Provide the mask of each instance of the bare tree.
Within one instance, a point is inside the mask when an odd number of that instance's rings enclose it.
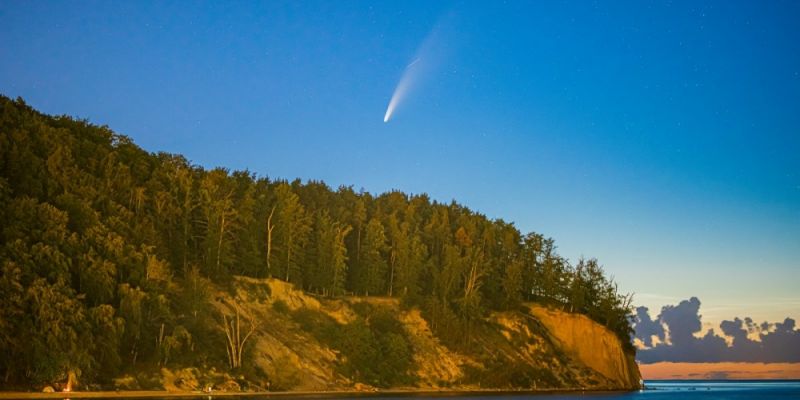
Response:
[[[272,218],[276,208],[276,206],[273,206],[270,213],[266,223],[267,233],[267,263],[268,275],[270,278],[272,273],[270,261],[271,263],[272,239],[272,233],[275,226],[272,222]]]
[[[255,323],[252,318],[248,316],[249,328],[242,338],[241,323],[241,313],[238,304],[234,302],[233,304],[235,312],[235,316],[231,316],[229,320],[227,315],[223,313],[223,327],[225,331],[227,340],[227,352],[231,369],[235,369],[241,367],[242,363],[242,356],[246,342],[252,336],[256,329]]]

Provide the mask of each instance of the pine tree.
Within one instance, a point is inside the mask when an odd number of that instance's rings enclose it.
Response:
[[[347,248],[345,244],[345,239],[352,229],[349,225],[344,225],[340,223],[334,223],[331,247],[331,261],[329,265],[330,271],[327,275],[330,276],[328,288],[328,293],[334,296],[342,294],[344,292],[347,270]]]
[[[229,276],[231,266],[235,259],[233,251],[235,241],[239,215],[234,202],[234,189],[228,179],[228,171],[223,169],[216,169],[209,172],[200,183],[200,208],[203,217],[198,221],[203,229],[203,248],[205,256],[205,272],[208,276],[218,278],[225,278]]]
[[[275,235],[274,239],[276,262],[272,265],[279,265],[281,269],[281,277],[288,282],[301,283],[304,258],[303,250],[308,241],[311,226],[309,218],[304,208],[300,202],[299,196],[293,192],[290,186],[284,182],[279,184],[276,190],[277,205],[276,210]]]
[[[360,292],[366,295],[381,293],[385,286],[387,264],[383,254],[387,248],[385,231],[383,226],[377,218],[373,217],[367,225],[360,259],[361,272],[362,276],[357,279],[357,287]]]

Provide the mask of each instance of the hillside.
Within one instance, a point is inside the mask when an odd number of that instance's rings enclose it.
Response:
[[[417,308],[403,308],[396,299],[369,297],[349,297],[338,299],[321,299],[307,294],[280,280],[236,277],[235,294],[217,292],[217,306],[232,313],[231,304],[237,304],[243,313],[257,322],[259,333],[252,344],[252,360],[270,376],[273,389],[306,391],[366,389],[370,387],[348,372],[354,361],[347,359],[347,350],[341,348],[335,334],[326,335],[324,325],[329,324],[337,330],[346,331],[364,321],[374,329],[380,318],[396,319],[409,346],[410,362],[407,380],[394,388],[471,390],[484,389],[628,389],[638,387],[640,376],[632,356],[626,353],[614,334],[586,317],[532,304],[526,304],[518,310],[492,313],[485,319],[485,327],[476,332],[471,347],[448,348],[436,338]],[[369,344],[359,343],[359,351],[368,351]],[[261,293],[261,298],[252,294]]]
[[[91,388],[181,388],[213,383],[229,390],[371,387],[472,387],[517,388],[629,387],[638,375],[630,361],[635,353],[630,340],[631,296],[619,292],[596,259],[568,260],[558,254],[554,240],[534,232],[522,234],[512,223],[488,218],[454,201],[448,204],[396,191],[375,195],[343,186],[335,190],[320,182],[274,180],[245,171],[207,170],[178,155],[146,152],[113,130],[69,117],[43,115],[21,101],[0,96],[0,373],[2,388],[41,390],[45,385]],[[578,339],[580,332],[593,332],[593,340]]]

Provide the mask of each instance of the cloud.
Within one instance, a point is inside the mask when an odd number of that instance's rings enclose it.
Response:
[[[649,315],[649,311],[647,307],[638,307],[636,310],[636,337],[642,341],[646,347],[653,347],[653,338],[654,336],[658,338],[660,342],[663,342],[665,337],[665,332],[662,323],[659,321],[653,321]]]
[[[637,359],[644,364],[664,361],[678,362],[800,362],[800,330],[796,329],[795,320],[788,318],[778,323],[756,323],[750,318],[725,320],[718,326],[725,337],[717,335],[711,328],[702,334],[702,317],[699,312],[701,304],[699,298],[693,297],[678,304],[664,306],[657,318],[652,319],[647,308],[643,307],[636,308],[636,317],[634,322],[635,336],[645,346],[637,351]],[[726,338],[731,340],[730,346]],[[658,338],[657,342],[652,339]]]
[[[690,345],[694,338],[693,334],[700,331],[702,327],[699,313],[700,301],[695,296],[690,299],[682,301],[676,306],[664,306],[658,319],[668,327],[669,331],[669,338],[671,343],[678,346],[683,346]]]

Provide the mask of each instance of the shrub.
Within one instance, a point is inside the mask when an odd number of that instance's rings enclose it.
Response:
[[[338,349],[338,344],[341,326],[338,322],[323,312],[303,307],[296,310],[290,313],[293,320],[298,323],[303,330],[312,334],[317,340],[331,348]]]
[[[339,348],[346,361],[343,365],[343,372],[354,379],[380,387],[389,387],[412,383],[413,379],[409,372],[413,364],[413,352],[406,332],[402,324],[389,308],[360,303],[358,307],[353,307],[360,316],[357,320],[345,326],[340,337]]]
[[[282,300],[277,300],[272,303],[272,306],[273,310],[281,314],[285,315],[289,315],[290,311],[290,310],[287,304]]]

